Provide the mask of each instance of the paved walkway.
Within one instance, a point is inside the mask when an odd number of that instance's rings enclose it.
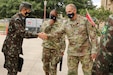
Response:
[[[40,39],[24,39],[23,45],[23,49],[24,55],[22,56],[24,59],[24,63],[23,67],[22,72],[18,73],[18,75],[44,75],[44,72],[42,68],[41,55],[42,57],[42,45],[41,47],[42,40]],[[58,74],[56,75],[67,75],[67,53],[66,52],[68,51],[65,51],[65,54],[63,60],[63,65],[61,73],[58,69]],[[7,75],[6,72],[7,74],[7,70],[3,68],[4,58],[3,54],[0,50],[0,71],[0,75]],[[0,49],[1,50],[3,42],[5,38],[5,35],[0,35]],[[81,68],[81,64],[79,67],[79,74],[77,75],[83,75]],[[58,68],[59,70],[59,66],[58,64]]]

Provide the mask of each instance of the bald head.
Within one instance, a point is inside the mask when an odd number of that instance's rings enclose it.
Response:
[[[54,8],[52,11],[51,9],[50,15],[53,15],[57,17],[57,13],[58,14],[56,10]]]
[[[55,9],[51,10],[50,15],[49,19],[50,17],[50,23],[49,21],[50,25],[53,25],[56,21],[58,12],[57,14],[57,12]]]

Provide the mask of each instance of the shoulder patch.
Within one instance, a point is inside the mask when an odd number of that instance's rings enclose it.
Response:
[[[22,20],[18,17],[14,19],[16,20],[14,21],[20,20]]]
[[[18,20],[21,20],[18,14],[19,13],[16,14],[11,18],[16,21]]]

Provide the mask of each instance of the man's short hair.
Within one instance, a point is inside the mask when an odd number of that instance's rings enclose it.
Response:
[[[27,2],[22,2],[19,7],[19,10],[20,12],[23,8],[24,7],[28,9],[31,9],[32,4]]]
[[[77,10],[76,6],[73,4],[69,4],[65,7],[70,6],[75,9]]]

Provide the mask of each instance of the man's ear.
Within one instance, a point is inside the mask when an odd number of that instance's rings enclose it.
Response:
[[[74,13],[76,14],[76,9],[74,9]]]

